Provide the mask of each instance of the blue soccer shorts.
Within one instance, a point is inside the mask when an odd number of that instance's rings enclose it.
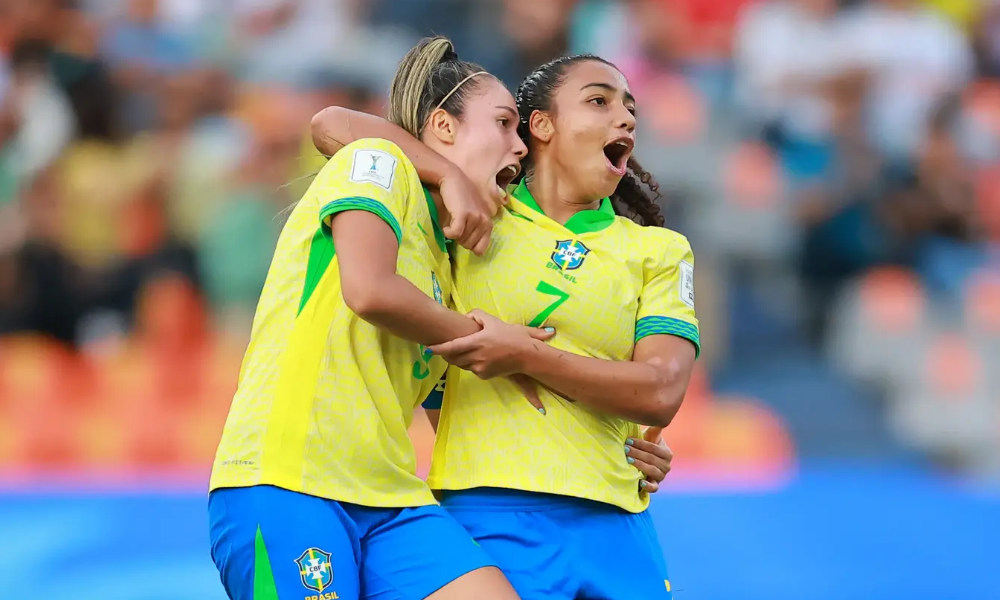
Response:
[[[209,518],[212,557],[220,572],[223,585],[231,600],[422,600],[445,585],[471,571],[496,564],[457,521],[438,505],[396,509],[364,507],[310,496],[270,486],[217,489],[209,495]]]
[[[671,586],[663,554],[651,519],[647,512],[633,514],[611,505],[571,497],[491,488],[479,488],[471,490],[444,492],[442,504],[472,535],[497,563],[523,600],[573,600],[583,598],[607,600],[672,600]]]

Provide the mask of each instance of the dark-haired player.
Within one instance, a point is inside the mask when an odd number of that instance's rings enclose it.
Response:
[[[519,133],[529,148],[524,178],[494,226],[492,249],[481,258],[459,249],[453,252],[455,306],[485,326],[483,332],[430,348],[461,369],[449,369],[428,485],[443,492],[443,503],[497,561],[523,599],[534,600],[670,598],[670,585],[663,556],[648,512],[648,493],[632,459],[656,464],[655,445],[642,441],[640,425],[667,425],[681,404],[701,342],[694,309],[693,256],[686,238],[664,227],[654,200],[656,185],[631,157],[635,139],[635,102],[624,76],[612,65],[592,55],[562,58],[537,68],[518,88]],[[525,333],[495,330],[488,313],[509,322],[555,327],[559,334],[547,344],[524,342]],[[539,382],[544,412],[532,410],[515,384],[500,376],[519,372]]]

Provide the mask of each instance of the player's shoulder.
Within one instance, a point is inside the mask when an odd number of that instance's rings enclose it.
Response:
[[[401,182],[400,177],[416,177],[415,168],[399,146],[388,140],[377,138],[362,138],[343,147],[330,159],[319,175],[327,177],[345,177],[347,181],[359,183],[375,183],[388,189]]]
[[[618,216],[617,219],[621,225],[622,234],[626,236],[637,246],[637,250],[648,256],[669,255],[677,255],[681,257],[691,251],[691,247],[687,237],[680,233],[666,227],[648,226],[640,225],[625,217]]]
[[[409,160],[398,145],[391,141],[381,138],[361,138],[343,147],[335,156],[352,156],[359,151],[376,152],[389,155],[396,159],[409,162]]]

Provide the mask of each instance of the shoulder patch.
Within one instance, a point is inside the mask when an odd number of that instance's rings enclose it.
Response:
[[[685,261],[679,262],[679,294],[680,300],[690,307],[694,308],[695,299],[694,298],[694,280],[693,265]]]
[[[353,161],[350,178],[351,182],[364,183],[372,183],[387,189],[391,189],[393,183],[397,160],[392,154],[383,151],[371,149],[359,149],[354,151]]]

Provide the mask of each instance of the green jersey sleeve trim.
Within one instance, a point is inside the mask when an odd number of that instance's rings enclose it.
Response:
[[[697,359],[700,355],[701,350],[699,329],[694,325],[680,319],[658,316],[648,316],[637,320],[635,331],[635,342],[651,335],[671,335],[687,339],[695,345]]]
[[[360,210],[372,213],[381,218],[393,229],[398,243],[402,243],[402,232],[399,222],[389,209],[382,203],[374,199],[363,197],[348,197],[331,201],[324,206],[320,212],[321,225],[325,234],[329,235],[329,227],[327,219],[337,213],[354,210]]]
[[[253,574],[254,600],[279,600],[272,569],[267,550],[259,525],[256,531],[254,550],[255,548],[254,570]]]

